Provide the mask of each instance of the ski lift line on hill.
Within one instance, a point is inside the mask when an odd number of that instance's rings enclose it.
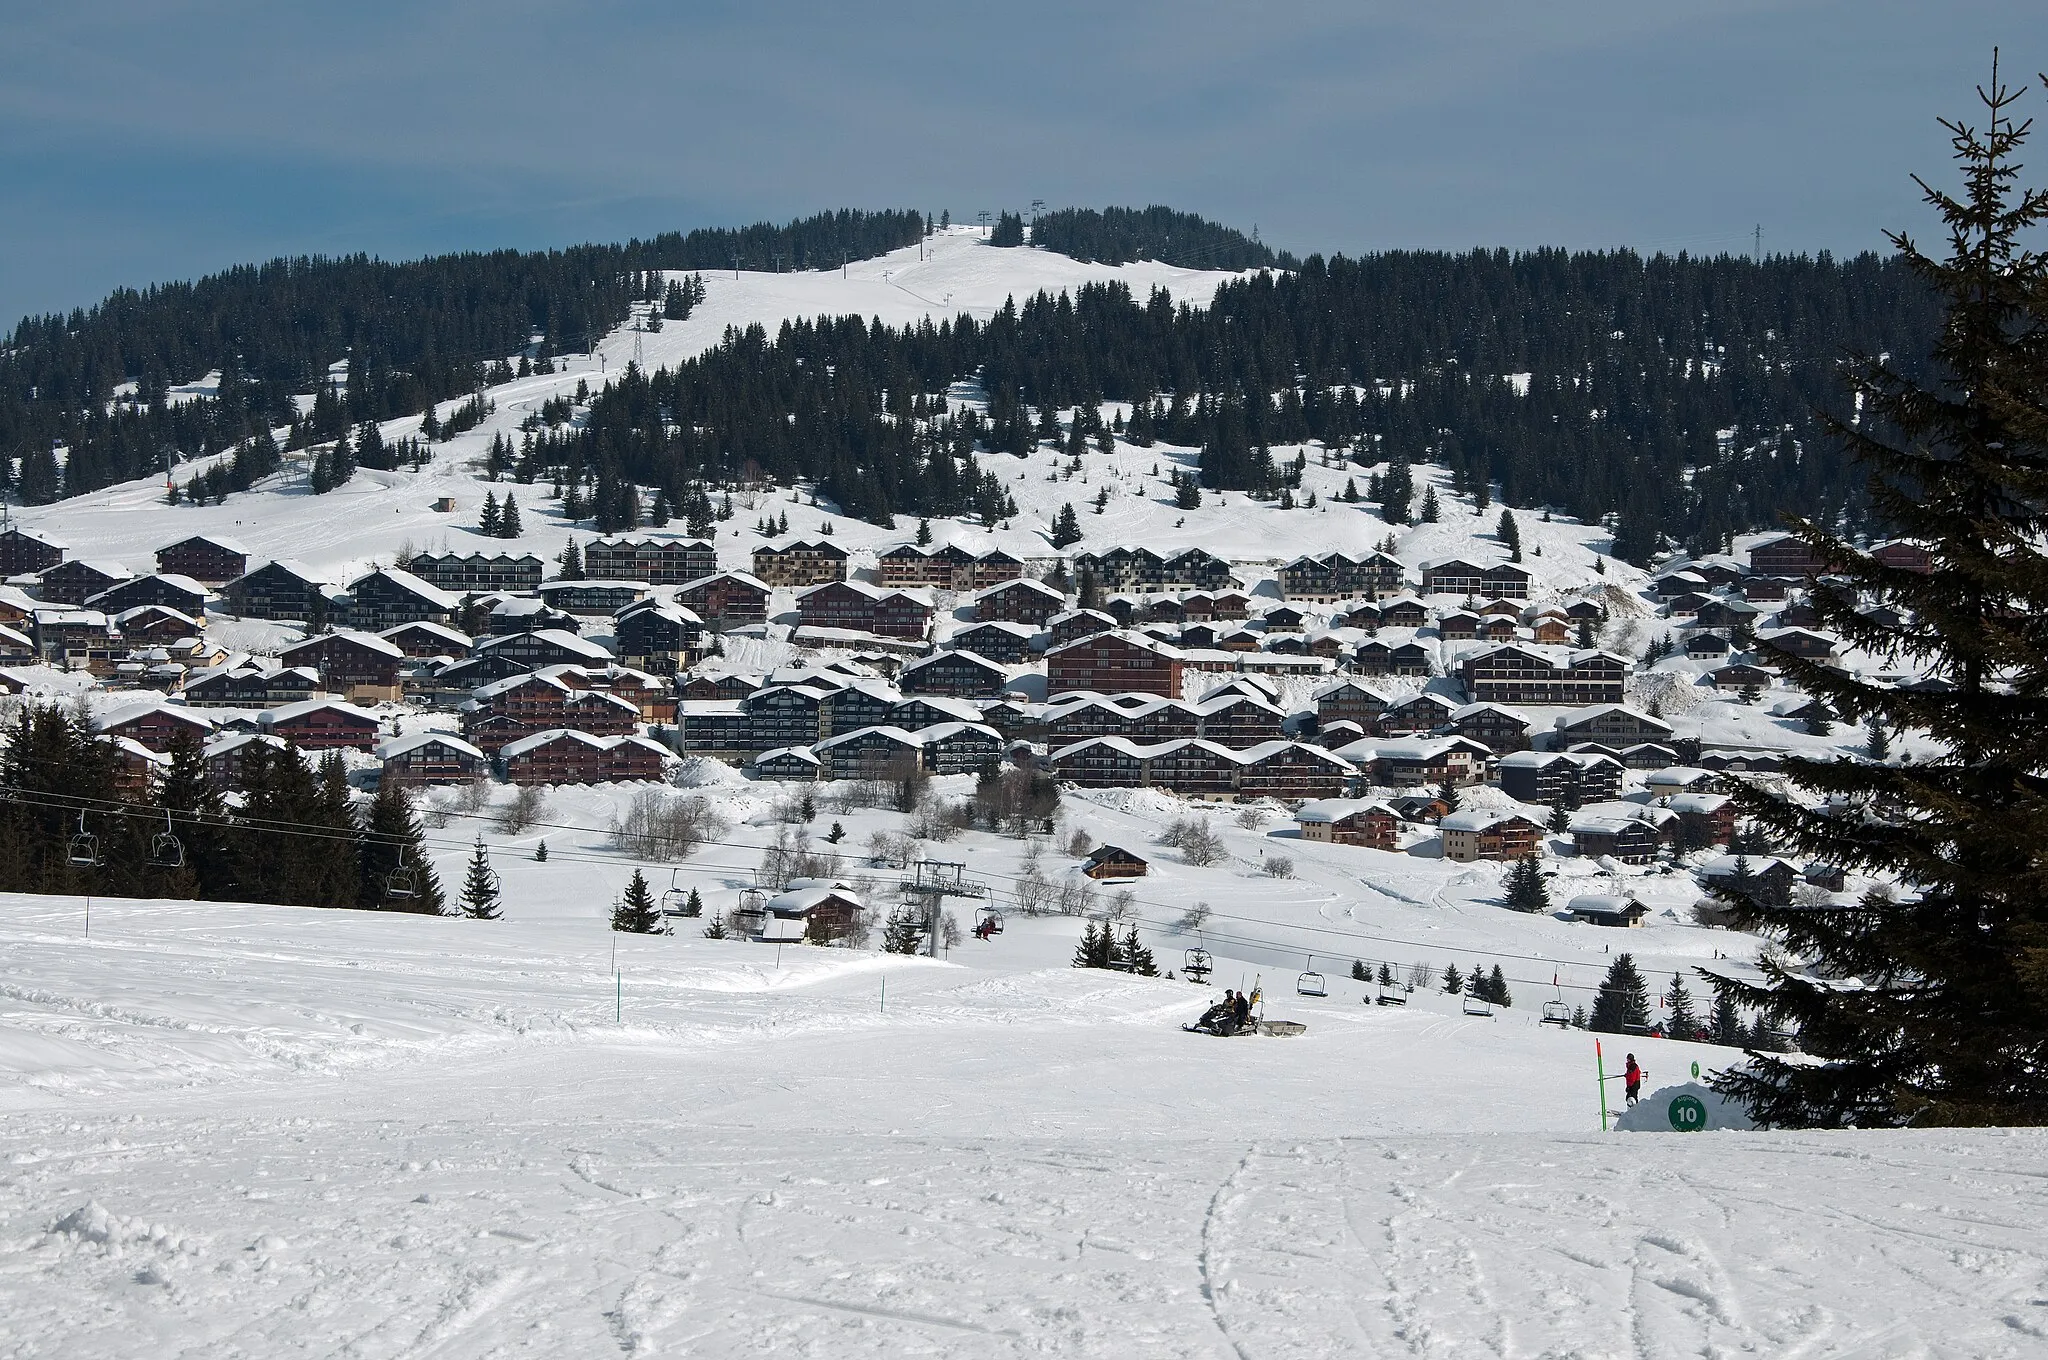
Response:
[[[1308,969],[1298,975],[1296,987],[1298,995],[1317,997],[1328,996],[1326,983],[1322,974],[1313,970],[1313,954],[1308,956]]]
[[[75,810],[93,810],[109,815],[154,817],[165,809],[92,799],[68,799],[0,786],[0,802]],[[267,819],[235,818],[229,823],[241,829],[350,842],[360,841],[356,834],[329,827]],[[1290,923],[1275,928],[1298,933],[1311,933],[1414,949],[1431,958],[1448,951],[1441,945],[1316,925]],[[1600,969],[1603,965],[1593,961],[1514,953],[1472,947],[1452,952],[1496,960],[1537,962],[1561,968]],[[1137,904],[1175,913],[1169,918],[1138,917],[1137,923],[1156,930],[1171,931],[1182,913],[1164,904],[1136,898]],[[563,850],[550,855],[565,861],[616,866],[622,862],[616,856]],[[1285,947],[1273,941],[1211,931],[1221,940],[1260,949],[1279,950]],[[468,850],[470,842],[421,835],[420,845],[451,850]],[[694,861],[698,868],[750,874],[756,866]],[[593,828],[553,823],[536,823],[534,827],[588,835]],[[1211,918],[1268,926],[1275,923],[1230,913],[1212,913]],[[761,847],[732,842],[706,841],[702,845],[757,852]],[[491,820],[486,815],[444,810],[449,819]],[[1599,985],[1554,983],[1568,990],[1597,993]],[[1525,985],[1548,985],[1544,979],[1511,977],[1506,980]],[[172,809],[172,814],[200,821],[200,815],[190,809]],[[1023,881],[1022,876],[987,872],[986,877],[1009,881]]]

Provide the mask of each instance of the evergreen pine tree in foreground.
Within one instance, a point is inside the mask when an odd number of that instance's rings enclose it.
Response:
[[[469,919],[494,920],[501,918],[500,885],[480,836],[475,840],[461,899],[461,914]]]
[[[1889,239],[1948,310],[1933,348],[1933,377],[1916,381],[1882,360],[1865,363],[1852,379],[1862,419],[1831,421],[1832,432],[1870,473],[1871,503],[1888,523],[1932,556],[1928,573],[1888,567],[1818,523],[1795,521],[1795,532],[1836,574],[1815,587],[1810,603],[1850,646],[1911,662],[1943,686],[1896,688],[1767,648],[1791,681],[1849,721],[1867,721],[1875,731],[1926,733],[1934,749],[1905,766],[1861,760],[1787,762],[1796,793],[1739,792],[1741,811],[1800,851],[1904,885],[1841,908],[1770,907],[1745,896],[1733,906],[1736,925],[1767,934],[1786,948],[1761,959],[1762,981],[1711,979],[1720,997],[1755,1011],[1767,1042],[1789,1023],[1810,1060],[1794,1063],[1761,1052],[1714,1083],[1765,1127],[2032,1124],[2048,1122],[2048,788],[2048,311],[2048,262],[2024,243],[2048,217],[2048,193],[2018,188],[2016,155],[2028,131],[2010,112],[2020,93],[1999,84],[1995,58],[1982,126],[1946,121],[1964,181],[1959,195],[1920,183],[1948,232],[1946,258],[1933,259],[1902,233]],[[1864,611],[1889,605],[1904,622]]]
[[[611,919],[612,929],[617,932],[645,934],[663,933],[662,919],[643,874],[636,868],[622,896],[615,904]]]
[[[1646,1026],[1649,1020],[1647,988],[1629,952],[1616,957],[1598,991],[1589,1022],[1591,1030],[1614,1033],[1628,1032]]]

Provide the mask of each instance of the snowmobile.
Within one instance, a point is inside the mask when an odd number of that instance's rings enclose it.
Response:
[[[1216,1037],[1236,1037],[1242,1035],[1288,1036],[1304,1033],[1307,1026],[1297,1021],[1269,1020],[1255,1014],[1241,1027],[1237,1024],[1233,1010],[1228,1003],[1220,1002],[1210,1007],[1196,1022],[1181,1026],[1185,1032],[1209,1034]],[[1262,991],[1256,984],[1249,996],[1250,1006],[1263,1009]]]

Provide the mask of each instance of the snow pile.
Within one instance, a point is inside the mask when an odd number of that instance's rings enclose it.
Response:
[[[1659,1089],[1641,1098],[1635,1106],[1623,1110],[1614,1120],[1614,1131],[1661,1133],[1736,1130],[1749,1130],[1754,1127],[1745,1108],[1727,1100],[1711,1088],[1694,1080]]]

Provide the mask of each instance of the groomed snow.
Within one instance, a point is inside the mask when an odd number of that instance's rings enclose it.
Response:
[[[0,1353],[23,1356],[947,1355],[1322,1356],[2036,1355],[2048,1338],[2039,1133],[1601,1135],[1589,1035],[1538,1028],[1527,1014],[1476,1020],[1427,995],[1400,1009],[1359,1006],[1355,986],[1311,1001],[1268,976],[1269,1014],[1307,1021],[1303,1037],[1219,1040],[1180,1031],[1209,994],[1189,984],[1067,969],[1074,922],[1016,920],[992,943],[969,941],[946,963],[678,936],[618,939],[616,982],[600,902],[494,923],[212,904],[95,901],[87,940],[82,900],[1,897],[0,920]],[[1634,1041],[1655,1086],[1730,1059],[1726,1050]],[[1217,981],[1256,969],[1224,958]]]

